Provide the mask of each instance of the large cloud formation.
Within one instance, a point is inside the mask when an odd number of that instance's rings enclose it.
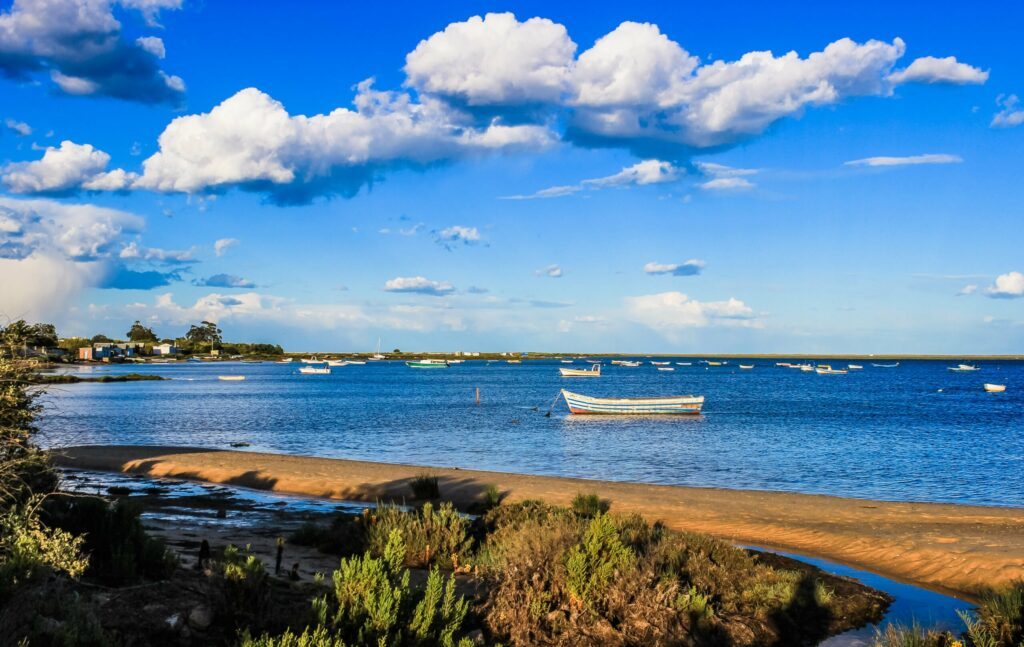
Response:
[[[9,10],[0,13],[0,74],[19,80],[33,80],[38,73],[48,73],[57,90],[70,95],[96,95],[146,103],[180,104],[185,88],[182,78],[164,73],[159,64],[165,53],[163,42],[157,37],[146,37],[133,41],[123,37],[120,24],[113,12],[114,3],[139,11],[152,26],[161,9],[177,9],[182,0],[15,0]]]
[[[650,23],[625,22],[578,55],[565,27],[542,17],[521,21],[508,12],[455,22],[421,42],[406,56],[404,91],[377,91],[371,78],[358,84],[353,109],[344,107],[311,116],[290,114],[281,103],[255,88],[244,89],[205,113],[175,118],[159,137],[159,151],[144,162],[140,178],[114,169],[106,180],[112,187],[195,193],[239,188],[263,193],[277,203],[303,203],[322,195],[351,196],[391,168],[418,168],[479,154],[543,148],[559,140],[577,145],[621,147],[660,167],[636,169],[658,172],[655,182],[670,178],[672,169],[687,166],[695,153],[718,150],[758,135],[781,119],[800,116],[807,108],[834,105],[856,96],[889,96],[902,83],[984,83],[988,73],[952,58],[924,57],[898,69],[905,47],[903,40],[858,42],[845,37],[803,57],[796,52],[752,51],[735,60],[704,63]],[[735,177],[715,179],[723,188],[752,187],[750,181]],[[579,187],[553,187],[538,198],[578,191]],[[618,179],[639,184],[647,176],[634,174]],[[150,41],[145,51],[158,51]]]

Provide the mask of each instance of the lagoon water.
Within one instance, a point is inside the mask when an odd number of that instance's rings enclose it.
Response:
[[[330,376],[299,375],[299,364],[193,363],[86,367],[75,374],[151,373],[173,378],[169,381],[59,385],[50,388],[43,424],[45,444],[167,444],[228,448],[231,443],[247,442],[252,450],[426,465],[668,484],[791,491],[867,498],[1024,506],[1024,362],[985,361],[980,372],[952,373],[945,361],[904,361],[896,368],[876,368],[864,360],[864,370],[829,376],[776,367],[773,360],[731,361],[725,367],[707,367],[694,361],[693,366],[676,366],[676,372],[660,372],[647,362],[636,368],[605,365],[601,379],[560,379],[557,361],[526,361],[518,365],[472,361],[446,369],[416,370],[396,361],[335,368]],[[690,418],[629,418],[570,416],[559,398],[550,417],[543,416],[562,388],[597,396],[706,395],[705,414]],[[1005,394],[987,394],[981,387],[986,381],[1008,385]],[[246,375],[246,381],[218,381],[225,374]],[[754,370],[738,370],[738,363],[756,363]],[[481,404],[474,403],[475,388],[480,388]]]

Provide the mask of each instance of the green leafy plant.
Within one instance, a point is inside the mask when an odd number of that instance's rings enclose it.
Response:
[[[610,508],[610,501],[600,498],[597,494],[589,493],[591,494],[578,493],[574,498],[571,505],[572,510],[577,514],[586,518],[593,518],[601,514],[607,513]]]
[[[437,476],[429,475],[421,475],[414,478],[410,481],[409,486],[415,499],[423,501],[440,499],[439,480]]]
[[[570,549],[566,557],[567,586],[574,599],[587,608],[593,608],[598,605],[601,598],[612,581],[618,575],[634,567],[636,555],[622,543],[612,518],[605,514],[599,514],[590,521],[586,529],[582,542]]]

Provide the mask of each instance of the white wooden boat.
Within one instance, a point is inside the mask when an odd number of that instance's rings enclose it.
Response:
[[[564,359],[560,361],[563,364],[574,364],[573,360],[568,359]],[[612,363],[615,364],[620,362],[613,361]]]
[[[691,366],[692,364],[692,362],[676,362],[675,364],[678,366]]]
[[[509,359],[511,360],[507,360],[505,361],[509,364],[521,364],[521,360],[515,360]]]
[[[225,381],[244,381],[246,378],[242,375],[218,375],[218,380]]]
[[[591,364],[598,365],[603,363],[603,361],[601,360],[593,360],[587,359],[586,362]]]
[[[862,370],[863,366],[862,365],[854,364],[848,364],[848,370]]]
[[[331,374],[331,366],[316,367],[318,366],[304,366],[299,368],[299,373],[309,375],[327,375]]]
[[[407,361],[406,364],[409,368],[425,369],[448,368],[449,364],[446,360],[440,359],[419,359],[421,360]]]
[[[741,364],[740,363],[739,368],[743,370],[750,370],[754,368],[754,365],[747,365]]]
[[[286,357],[279,360],[278,363],[292,363],[294,358],[290,357]]]
[[[672,362],[666,361],[651,361],[650,363],[655,366],[665,366],[670,364]]]
[[[560,375],[563,377],[601,377],[601,364],[595,364],[589,369],[559,368]]]
[[[873,368],[874,367],[883,368],[895,368],[899,366],[899,362],[898,362],[890,364],[886,364],[872,363]]]
[[[635,415],[664,415],[699,414],[705,399],[703,396],[687,396],[640,398],[597,398],[570,392],[563,389],[561,392],[571,413],[576,414]]]
[[[715,366],[715,367],[724,365],[725,362],[717,361],[706,361],[707,366]]]
[[[620,365],[624,367],[637,367],[641,366],[641,362],[637,361],[622,361],[624,362],[620,362]]]
[[[822,375],[832,375],[847,374],[848,371],[844,369],[833,369],[831,365],[825,364],[820,364],[814,369],[817,374]]]
[[[986,392],[994,393],[998,393],[1005,392],[1006,388],[1005,385],[985,383],[983,386]]]
[[[326,363],[328,366],[335,367],[343,367],[348,365],[350,363],[346,360],[327,360]]]
[[[670,372],[675,371],[675,367],[664,367],[661,366],[657,367],[658,372],[659,371]]]
[[[367,362],[362,360],[343,360],[349,365],[366,365]]]
[[[955,367],[948,367],[948,370],[954,372],[972,372],[980,370],[980,367],[974,365],[960,364]]]
[[[799,366],[799,369],[803,372],[813,372],[815,371],[815,367],[810,364],[804,364]]]
[[[780,367],[784,367],[788,368],[792,366],[792,364],[788,362],[776,362],[775,366]]]
[[[317,364],[324,363],[324,360],[320,360],[317,356],[313,356],[308,358],[302,358],[300,361],[307,364]]]

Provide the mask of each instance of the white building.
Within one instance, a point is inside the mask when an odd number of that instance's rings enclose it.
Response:
[[[177,354],[179,349],[174,345],[170,343],[165,343],[152,346],[152,351],[153,355],[173,355]]]

